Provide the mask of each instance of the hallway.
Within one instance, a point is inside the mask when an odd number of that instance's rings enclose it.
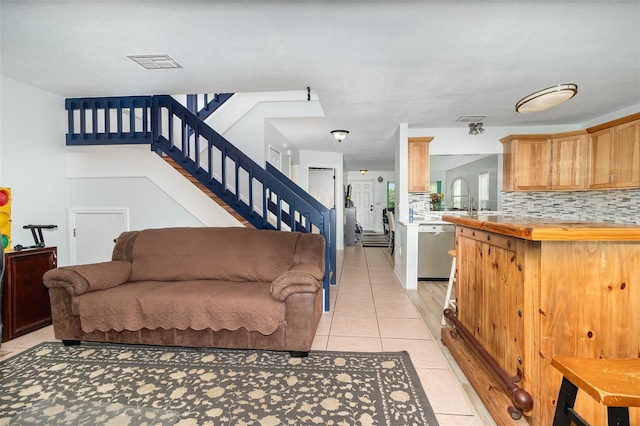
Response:
[[[364,248],[358,244],[338,253],[338,268],[337,285],[331,289],[331,312],[323,314],[312,349],[319,350],[350,351],[408,351],[439,422],[441,426],[458,425],[489,425],[494,424],[467,381],[457,367],[452,368],[449,363],[450,355],[441,345],[439,335],[441,307],[447,282],[420,282],[418,291],[406,292],[393,270],[393,259],[386,248]]]

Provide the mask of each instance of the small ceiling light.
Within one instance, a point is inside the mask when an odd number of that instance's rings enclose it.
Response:
[[[366,169],[361,169],[359,170],[360,172],[363,176],[367,174],[368,170]]]
[[[577,94],[578,88],[576,84],[561,84],[559,85],[550,87],[531,94],[525,97],[516,103],[515,110],[520,113],[540,112],[560,104],[572,98]]]
[[[169,56],[165,54],[157,54],[153,55],[131,55],[127,57],[131,59],[146,69],[163,69],[182,68],[182,66]]]
[[[349,131],[345,130],[333,130],[330,132],[338,142],[342,142],[346,137],[349,133]]]
[[[485,129],[482,127],[484,123],[470,123],[469,126],[469,135],[477,135],[483,133]]]

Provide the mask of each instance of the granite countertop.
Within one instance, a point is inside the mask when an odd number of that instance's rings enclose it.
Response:
[[[442,217],[442,221],[458,225],[534,241],[640,241],[640,226],[631,224],[622,224],[574,221],[505,215],[487,214],[480,213],[468,215],[447,214]]]

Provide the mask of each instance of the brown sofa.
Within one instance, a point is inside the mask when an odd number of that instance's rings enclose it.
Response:
[[[321,235],[251,229],[237,227],[233,228],[170,228],[125,232],[117,239],[111,262],[63,267],[47,271],[42,280],[49,289],[55,337],[69,345],[87,341],[176,346],[238,348],[291,351],[292,355],[303,356],[310,350],[322,312],[325,242]]]

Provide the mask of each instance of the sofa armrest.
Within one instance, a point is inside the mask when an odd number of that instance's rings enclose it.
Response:
[[[111,261],[100,263],[62,267],[50,270],[45,273],[43,277],[44,285],[49,288],[56,287],[60,287],[65,288],[72,296],[76,296],[86,293],[118,286],[128,281],[131,271],[131,263],[126,261]]]
[[[317,293],[322,287],[322,282],[323,274],[317,266],[310,264],[300,264],[294,266],[289,270],[280,274],[272,281],[271,288],[271,294],[274,299],[284,302],[289,295],[296,293]]]

